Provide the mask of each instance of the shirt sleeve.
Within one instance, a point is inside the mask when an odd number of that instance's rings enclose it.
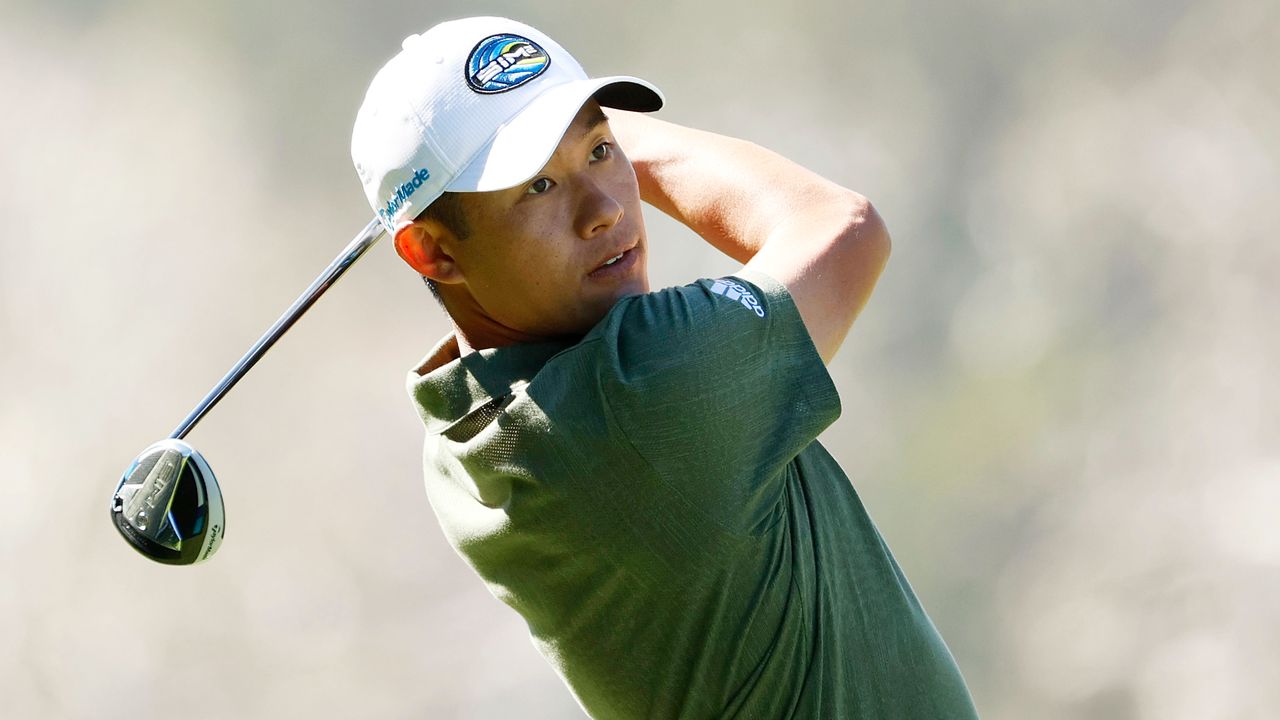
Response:
[[[839,395],[785,286],[762,273],[745,269],[736,276],[709,280],[624,299],[585,340],[599,343],[598,386],[611,421],[660,482],[724,526],[749,532],[760,531],[776,521],[784,467],[840,415]]]

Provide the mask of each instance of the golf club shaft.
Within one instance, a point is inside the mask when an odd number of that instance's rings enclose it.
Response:
[[[248,371],[266,352],[357,259],[382,236],[383,229],[376,216],[363,229],[298,298],[191,412],[173,432],[169,437],[182,440],[200,420]]]

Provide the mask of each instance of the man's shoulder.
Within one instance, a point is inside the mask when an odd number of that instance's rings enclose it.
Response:
[[[717,353],[734,350],[733,341],[741,341],[747,349],[751,343],[761,343],[780,326],[785,327],[801,322],[786,288],[762,273],[744,269],[737,273],[716,278],[702,278],[687,284],[621,298],[610,310],[568,353],[589,356],[596,362],[626,364],[641,368],[653,363],[660,367],[714,362]]]

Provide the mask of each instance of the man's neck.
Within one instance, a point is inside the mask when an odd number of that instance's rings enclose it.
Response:
[[[456,342],[459,357],[464,356],[476,351],[477,348],[474,347],[461,329],[455,322],[454,327],[454,335]]]
[[[449,315],[453,325],[460,356],[480,350],[520,344],[542,342],[549,339],[509,327],[500,323],[488,315],[469,294],[462,292],[446,292],[442,296],[445,308]]]
[[[518,331],[499,324],[487,317],[473,317],[468,320],[464,319],[461,323],[457,318],[453,318],[453,325],[460,356],[464,356],[475,351],[521,344],[542,342],[549,339]]]

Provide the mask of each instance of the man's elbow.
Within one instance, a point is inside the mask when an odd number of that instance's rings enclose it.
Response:
[[[854,192],[849,192],[846,201],[846,215],[845,228],[839,237],[839,243],[848,262],[856,267],[858,274],[877,278],[887,263],[892,249],[892,241],[887,227],[878,211],[866,197]]]

